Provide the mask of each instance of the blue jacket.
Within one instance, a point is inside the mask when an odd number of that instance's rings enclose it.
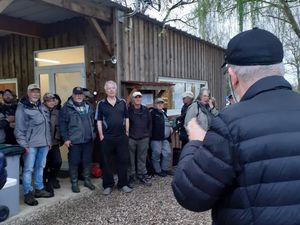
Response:
[[[300,219],[300,106],[300,95],[292,91],[289,83],[281,76],[272,76],[261,79],[251,86],[242,98],[241,102],[225,109],[219,116],[212,120],[211,128],[207,133],[203,143],[199,141],[192,141],[186,145],[182,153],[180,161],[172,183],[173,191],[178,202],[184,207],[193,211],[203,211],[212,209],[213,225],[300,225]]]

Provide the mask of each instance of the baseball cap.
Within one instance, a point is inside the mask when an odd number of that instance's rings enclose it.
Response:
[[[194,96],[193,92],[189,91],[187,91],[182,94],[182,98],[188,97],[193,98],[194,98]]]
[[[137,91],[133,93],[132,96],[134,98],[137,96],[142,96],[141,92]]]
[[[75,94],[83,94],[83,88],[79,87],[74,87],[72,93]]]
[[[27,90],[31,90],[29,91],[36,89],[40,90],[40,88],[38,84],[32,83],[34,84],[29,84],[27,88]]]
[[[162,103],[164,103],[164,100],[162,98],[158,98],[156,99],[155,100],[155,104]]]
[[[283,59],[283,47],[281,41],[273,34],[268,31],[261,29],[257,28],[253,28],[253,29],[240,33],[231,39],[228,44],[227,48],[225,52],[225,62],[223,66],[226,64],[238,65],[242,66],[261,65],[270,65],[274,64],[281,63]]]
[[[43,99],[44,102],[50,100],[51,99],[55,99],[56,98],[54,94],[48,92],[44,94]]]

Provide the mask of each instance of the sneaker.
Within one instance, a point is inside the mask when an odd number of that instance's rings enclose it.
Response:
[[[32,193],[33,192],[30,192],[24,195],[24,203],[25,203],[30,206],[34,206],[38,205],[38,202],[34,197]]]
[[[168,174],[164,171],[160,171],[162,172],[156,173],[156,174],[161,177],[166,177],[167,175]]]
[[[110,187],[108,187],[103,190],[103,195],[110,195],[112,191],[112,188]]]
[[[124,185],[121,189],[120,187],[120,191],[122,191],[124,193],[128,193],[132,192],[132,188],[129,187],[125,185],[125,187]]]
[[[141,183],[146,186],[150,186],[153,184],[148,180],[150,179],[148,179],[144,176],[139,178],[138,178],[140,182]]]
[[[35,192],[34,197],[37,198],[48,198],[53,197],[53,193],[52,195],[51,193],[46,191],[45,189],[41,189],[41,190],[36,189]]]
[[[129,177],[128,184],[129,187],[132,188],[134,187],[134,184],[136,180],[134,175],[133,175]]]
[[[150,180],[153,178],[153,175],[150,175],[146,174],[144,175],[145,179]]]

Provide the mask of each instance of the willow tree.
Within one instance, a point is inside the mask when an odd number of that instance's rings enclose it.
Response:
[[[239,25],[239,30],[243,32],[244,24],[250,21],[255,26],[261,19],[265,18],[269,18],[277,20],[284,22],[285,25],[290,27],[293,32],[295,32],[296,36],[300,39],[300,25],[299,25],[300,1],[298,0],[198,0],[198,4],[196,12],[201,22],[200,26],[207,22],[208,15],[220,16],[224,18],[237,18]]]
[[[199,19],[200,35],[204,38],[224,46],[224,40],[220,34],[221,31],[232,36],[232,32],[229,31],[234,24],[234,22],[237,22],[238,26],[237,30],[241,32],[246,27],[248,28],[257,26],[269,30],[277,35],[283,43],[285,51],[285,63],[293,67],[292,73],[296,75],[298,84],[298,90],[300,93],[300,0],[198,0],[198,4],[195,13]],[[217,38],[213,36],[217,30]],[[228,42],[227,37],[225,41]],[[225,21],[231,21],[226,23]]]

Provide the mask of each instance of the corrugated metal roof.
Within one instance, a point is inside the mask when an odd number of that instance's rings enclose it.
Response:
[[[48,24],[78,16],[78,14],[65,9],[53,6],[39,1],[29,0],[16,0],[11,3],[2,13],[2,14],[13,17],[44,24]]]

